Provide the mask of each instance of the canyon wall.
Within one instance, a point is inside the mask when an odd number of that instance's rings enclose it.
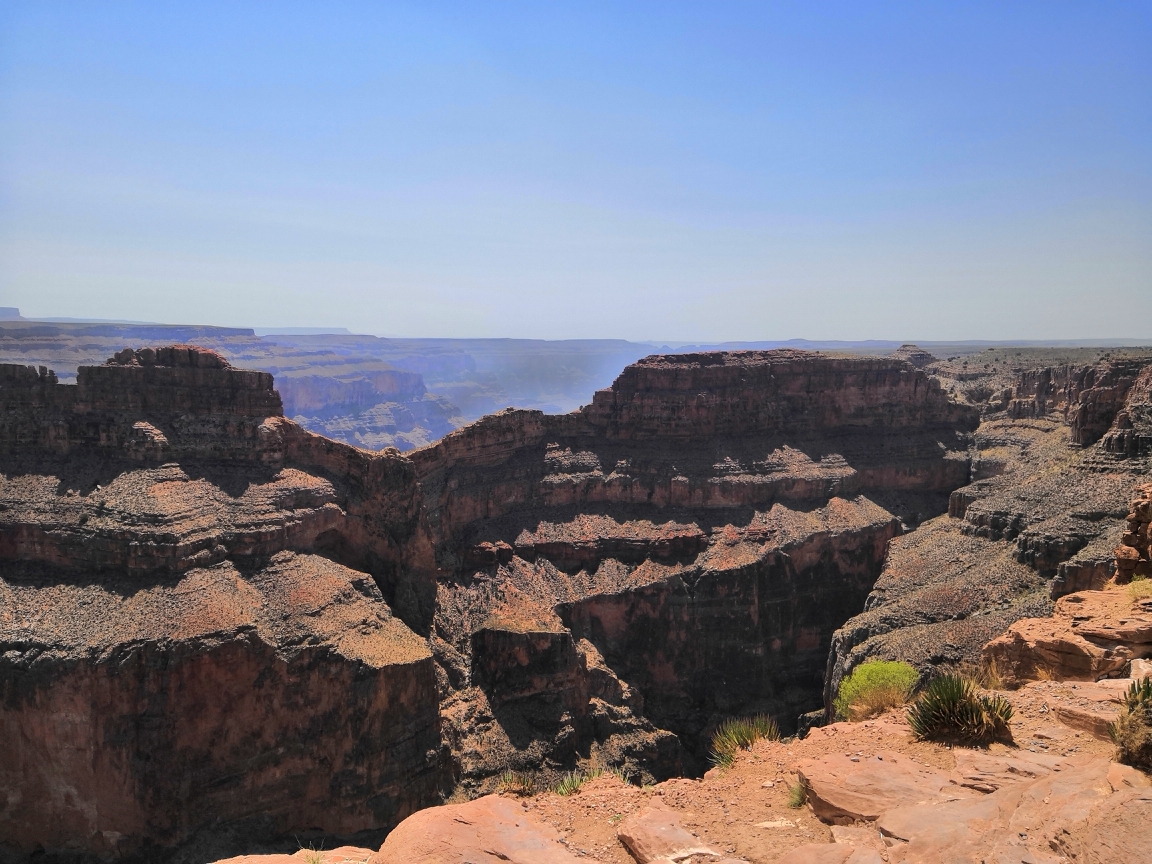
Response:
[[[835,635],[826,674],[826,700],[829,707],[841,680],[856,665],[870,658],[905,660],[917,666],[925,677],[955,664],[980,662],[980,648],[1019,619],[1050,615],[1053,600],[1073,592],[1099,588],[1116,573],[1116,549],[1137,563],[1128,505],[1134,487],[1145,481],[1152,467],[1152,355],[1134,352],[1132,357],[1103,359],[1095,364],[1063,364],[1023,370],[1007,388],[1003,379],[990,388],[1000,394],[985,404],[983,420],[974,437],[973,482],[952,492],[948,513],[926,523],[913,534],[896,540],[863,612],[849,620]],[[939,363],[927,367],[948,387],[951,370]]]
[[[950,493],[969,479],[968,445],[979,416],[909,363],[782,351],[655,356],[629,367],[585,408],[563,416],[515,409],[489,416],[412,453],[362,451],[307,431],[284,416],[270,375],[236,369],[214,351],[177,346],[124,351],[62,386],[49,371],[0,366],[0,692],[5,733],[21,743],[0,753],[0,835],[18,858],[43,848],[157,859],[188,845],[215,820],[230,819],[240,840],[313,829],[332,837],[384,830],[454,785],[460,795],[491,789],[509,768],[553,779],[581,762],[614,765],[639,782],[704,770],[707,734],[724,717],[767,710],[790,729],[796,715],[821,705],[824,665],[835,629],[862,606],[903,528],[945,510]]]
[[[434,646],[454,701],[493,697],[474,688],[499,622],[552,619],[549,632],[570,632],[572,645],[587,643],[643,704],[643,718],[681,738],[684,771],[703,770],[709,731],[723,717],[756,711],[775,713],[791,729],[797,714],[819,707],[831,631],[862,605],[883,563],[889,541],[902,531],[901,504],[942,512],[950,491],[968,481],[967,440],[979,413],[953,401],[927,376],[900,360],[843,359],[785,350],[648,357],[626,369],[611,388],[597,393],[589,406],[565,416],[510,410],[482,419],[413,454],[442,574]],[[527,750],[562,764],[562,755],[611,745],[581,738],[579,711],[558,712],[553,727],[539,722],[518,747],[508,736],[509,759]],[[457,764],[463,781],[480,790],[493,766],[461,756]],[[454,752],[477,751],[468,719],[456,721]],[[499,718],[458,709],[453,717],[483,716],[477,736],[490,736]],[[625,760],[627,769],[645,777],[651,766]]]
[[[386,830],[413,810],[439,801],[444,775],[435,664],[425,638],[435,596],[435,567],[412,465],[394,451],[372,454],[312,435],[282,417],[271,375],[234,369],[214,352],[181,346],[121,352],[104,366],[80,368],[77,385],[62,385],[46,370],[0,366],[0,735],[0,853],[19,859],[37,851],[160,859],[224,819],[240,841],[310,829],[337,835]]]

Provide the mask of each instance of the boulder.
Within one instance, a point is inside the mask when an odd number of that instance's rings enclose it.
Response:
[[[617,832],[617,837],[640,864],[661,864],[683,860],[695,855],[721,858],[722,854],[707,846],[698,838],[680,826],[678,813],[665,806],[647,806],[626,820]]]
[[[576,864],[581,860],[564,848],[557,831],[525,810],[520,803],[495,795],[489,795],[467,803],[429,808],[410,816],[391,832],[379,851],[369,860],[368,864],[474,864],[491,861],[503,864]]]

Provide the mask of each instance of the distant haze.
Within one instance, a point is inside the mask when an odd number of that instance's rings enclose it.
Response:
[[[0,8],[0,303],[29,317],[201,323],[300,334],[326,329],[407,337],[586,338],[705,344],[783,340],[1152,339],[1152,3],[374,3],[246,4],[202,3],[3,4]]]

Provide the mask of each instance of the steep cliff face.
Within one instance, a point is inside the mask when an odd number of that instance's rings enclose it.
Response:
[[[0,678],[4,751],[0,756],[0,837],[17,851],[66,850],[134,856],[176,845],[222,819],[251,826],[256,836],[314,829],[337,835],[387,827],[438,798],[439,733],[432,657],[424,642],[390,614],[371,578],[319,557],[279,553],[260,566],[227,562],[144,586],[130,579],[62,578],[54,571],[32,565],[6,566],[1,586],[5,656]]]
[[[59,385],[47,371],[0,367],[0,727],[0,840],[19,857],[39,849],[154,858],[192,840],[200,830],[225,818],[241,838],[314,829],[335,834],[386,829],[409,813],[438,800],[443,779],[435,667],[427,642],[410,627],[427,630],[435,594],[435,568],[412,466],[395,452],[371,454],[312,435],[282,417],[270,375],[235,370],[212,352],[181,347],[122,352],[102,367],[81,367],[77,385]]]
[[[978,412],[950,401],[935,382],[900,360],[851,360],[793,351],[654,356],[629,367],[586,408],[565,416],[511,410],[486,418],[410,455],[417,468],[439,563],[452,576],[442,582],[434,642],[453,704],[454,750],[461,779],[479,789],[491,767],[471,757],[499,724],[487,658],[494,644],[519,644],[513,633],[497,637],[508,606],[555,618],[548,633],[570,633],[571,645],[587,643],[643,704],[643,717],[681,738],[685,771],[702,770],[706,735],[720,718],[752,711],[772,711],[789,727],[796,715],[820,705],[826,652],[833,630],[862,605],[902,522],[869,496],[941,512],[951,491],[968,480],[967,435],[976,425]],[[611,745],[611,723],[588,732],[580,725],[586,709],[560,701],[552,720],[504,743],[510,762],[528,750],[556,763]],[[486,701],[486,710],[471,713],[460,707],[471,694]],[[667,769],[636,759],[627,767],[642,775]],[[558,661],[556,692],[570,692],[565,676]],[[483,717],[473,737],[467,717]]]
[[[973,482],[952,493],[948,514],[930,521],[913,534],[896,540],[864,611],[850,619],[833,639],[826,679],[828,705],[844,675],[865,658],[903,659],[918,666],[926,673],[963,662],[979,662],[981,646],[1005,631],[1016,620],[1051,614],[1052,601],[1069,593],[1099,588],[1116,573],[1116,548],[1135,565],[1140,553],[1127,542],[1135,540],[1128,504],[1133,488],[1147,475],[1152,447],[1152,359],[1145,355],[1085,365],[1043,366],[1020,373],[1005,403],[991,402],[974,437]]]
[[[1123,359],[1094,365],[1066,365],[1029,370],[1019,377],[1013,398],[1007,408],[1011,418],[1041,417],[1051,412],[1059,413],[1071,428],[1070,441],[1083,446],[1094,444],[1109,428],[1146,362],[1140,359]]]
[[[410,454],[367,452],[315,435],[283,416],[270,376],[236,370],[215,353],[178,346],[122,352],[103,366],[81,368],[75,385],[60,385],[49,371],[0,366],[0,688],[3,729],[21,743],[0,753],[0,833],[24,856],[41,847],[162,858],[214,820],[229,819],[245,837],[313,829],[337,835],[388,828],[407,813],[436,800],[444,782],[467,794],[489,788],[509,768],[554,777],[583,761],[614,765],[640,781],[703,770],[707,733],[723,717],[755,711],[774,712],[784,724],[821,703],[824,664],[835,628],[861,608],[903,523],[944,511],[950,491],[968,481],[968,442],[978,411],[952,402],[933,380],[900,360],[849,360],[791,351],[652,357],[628,369],[587,407],[566,416],[506,410]]]

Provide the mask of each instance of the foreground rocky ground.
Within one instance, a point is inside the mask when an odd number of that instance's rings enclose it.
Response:
[[[343,849],[322,857],[327,864],[342,860],[452,864],[500,860],[521,864],[554,864],[589,861],[617,864],[664,862],[774,864],[872,864],[876,862],[1015,862],[1033,864],[1064,862],[1152,862],[1152,782],[1146,774],[1112,761],[1112,744],[1063,721],[1056,707],[1081,700],[1082,683],[1035,682],[1008,696],[1015,709],[1010,741],[974,749],[913,741],[899,710],[862,723],[838,723],[812,731],[804,740],[757,743],[726,770],[712,769],[702,780],[676,779],[640,789],[608,774],[589,781],[574,795],[493,796],[423,811],[399,826],[379,851]],[[260,856],[234,859],[228,864],[299,864],[306,851],[294,857]],[[804,806],[790,807],[791,788],[803,778],[809,790]],[[1114,698],[1122,683],[1106,688]]]

